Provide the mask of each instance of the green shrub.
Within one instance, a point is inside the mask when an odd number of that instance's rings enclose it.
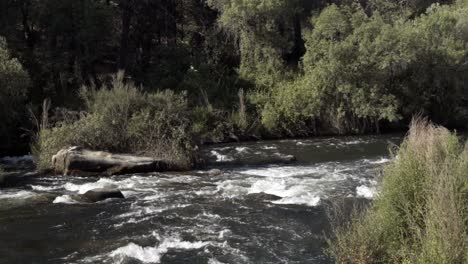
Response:
[[[102,150],[114,152],[125,152],[146,155],[167,160],[177,169],[189,168],[196,158],[195,147],[190,132],[191,119],[190,118],[185,94],[176,94],[171,91],[163,91],[147,94],[129,82],[125,82],[123,73],[119,73],[114,77],[110,88],[106,87],[99,89],[92,87],[83,87],[80,92],[85,104],[86,114],[77,121],[62,120],[53,125],[53,127],[40,129],[34,148],[39,168],[46,168],[50,166],[51,156],[64,147],[76,145],[95,150]]]
[[[218,143],[247,137],[256,133],[253,130],[258,127],[258,122],[255,122],[250,115],[243,88],[238,91],[238,104],[233,104],[233,109],[230,111],[212,107],[208,102],[207,106],[193,108],[193,121],[192,132],[196,137],[198,142],[203,143]]]
[[[223,111],[209,107],[197,107],[193,109],[193,120],[192,132],[196,137],[198,142],[205,143],[217,143],[222,142],[226,140],[226,136],[233,133],[234,129],[233,124],[226,119],[227,113]]]
[[[456,135],[441,127],[435,126],[423,120],[415,120],[412,125],[408,135],[400,147],[392,163],[385,168],[379,194],[371,207],[360,214],[353,215],[351,222],[334,227],[336,238],[330,241],[330,252],[336,259],[338,263],[432,263],[436,264],[453,263],[468,263],[466,252],[468,251],[468,180],[468,148],[463,146]]]

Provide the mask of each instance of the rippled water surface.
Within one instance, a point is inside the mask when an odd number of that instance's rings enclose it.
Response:
[[[328,263],[332,262],[323,254],[324,236],[328,229],[328,222],[325,213],[327,201],[337,197],[370,199],[376,194],[377,176],[383,164],[389,162],[388,147],[401,141],[399,136],[324,138],[308,140],[269,141],[211,146],[203,151],[209,159],[209,166],[206,170],[183,173],[164,173],[88,178],[47,176],[35,179],[20,188],[0,189],[0,263],[245,263]],[[126,199],[113,199],[93,204],[85,204],[72,199],[76,195],[95,188],[120,188]],[[268,158],[280,159],[293,154],[297,159],[296,163],[266,165]]]

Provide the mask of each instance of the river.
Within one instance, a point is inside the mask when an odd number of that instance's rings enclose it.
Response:
[[[389,146],[400,143],[401,136],[390,135],[386,136],[371,136],[251,142],[210,146],[202,150],[209,161],[208,169],[183,173],[161,173],[89,178],[50,176],[36,178],[19,188],[0,189],[0,263],[210,263],[332,263],[324,253],[325,237],[330,225],[326,216],[327,201],[337,198],[355,199],[359,198],[372,199],[376,193],[377,179],[383,165],[390,161]],[[73,200],[72,195],[101,187],[120,188],[126,199],[112,199],[92,204],[85,204]],[[297,158],[297,162],[291,164],[255,165],[258,158],[293,155]]]

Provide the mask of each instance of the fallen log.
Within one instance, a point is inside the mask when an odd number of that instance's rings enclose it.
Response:
[[[170,167],[168,162],[162,160],[158,160],[150,157],[143,157],[126,154],[113,154],[108,152],[87,150],[79,147],[71,147],[60,150],[57,154],[52,157],[52,166],[56,173],[60,173],[66,175],[90,176],[98,174],[101,175],[112,175],[136,173],[143,173],[167,171]]]

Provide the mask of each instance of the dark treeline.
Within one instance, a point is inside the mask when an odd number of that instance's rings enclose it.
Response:
[[[180,111],[188,123],[180,126],[185,132],[184,137],[193,137],[197,143],[265,137],[305,136],[325,134],[350,134],[382,132],[403,127],[414,114],[422,114],[443,125],[456,128],[465,128],[468,117],[468,5],[466,0],[448,1],[424,0],[317,0],[13,0],[0,0],[0,145],[3,152],[41,138],[32,135],[41,128],[49,131],[42,133],[54,138],[54,129],[87,124],[104,122],[106,112],[98,107],[105,104],[113,117],[122,104],[138,107],[128,111],[120,129],[128,130],[142,112],[161,116],[161,109],[151,106],[150,98],[156,98],[169,109]],[[116,99],[111,96],[129,97],[125,92],[143,93],[136,104]],[[136,136],[118,135],[125,146],[134,145]],[[128,84],[137,87],[112,92],[113,85],[124,86]],[[95,133],[112,127],[92,125]],[[98,148],[89,140],[82,139],[79,143]],[[125,78],[114,76],[120,69],[125,73]],[[109,93],[97,93],[104,87],[110,87]],[[169,100],[177,100],[177,107],[171,108]],[[73,143],[78,141],[69,139],[62,142]],[[109,125],[117,122],[110,117]],[[118,150],[135,150],[129,147]]]

